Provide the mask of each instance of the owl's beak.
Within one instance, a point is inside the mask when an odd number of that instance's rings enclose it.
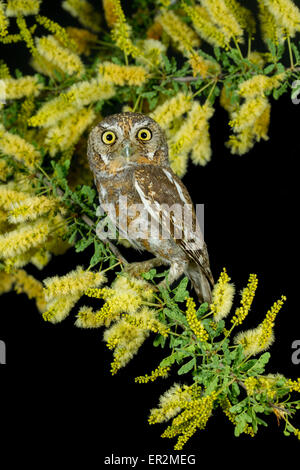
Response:
[[[124,157],[128,160],[129,160],[131,153],[131,143],[127,141],[127,142],[124,143],[122,153]]]

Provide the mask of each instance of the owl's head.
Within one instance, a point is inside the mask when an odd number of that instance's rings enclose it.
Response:
[[[94,171],[107,171],[111,170],[116,171],[142,164],[164,165],[168,165],[168,149],[166,139],[163,130],[152,118],[140,113],[125,112],[108,116],[96,125],[90,133],[88,141],[88,156],[90,165]]]

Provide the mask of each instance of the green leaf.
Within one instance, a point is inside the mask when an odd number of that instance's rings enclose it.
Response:
[[[162,367],[166,367],[171,365],[175,362],[176,358],[176,354],[171,354],[171,355],[165,358],[160,362],[159,366]]]
[[[153,268],[151,269],[147,272],[146,273],[142,273],[142,277],[147,280],[153,280],[156,274],[156,270],[157,269]]]
[[[268,65],[268,66],[264,68],[263,72],[265,73],[263,74],[268,74],[274,70],[275,66],[275,64],[272,64]]]
[[[93,243],[93,238],[82,238],[82,239],[78,241],[75,245],[75,250],[77,253],[85,250],[89,245]]]
[[[216,390],[218,386],[218,383],[219,377],[217,376],[210,381],[206,387],[206,393],[209,394]]]
[[[102,243],[98,242],[99,241],[94,240],[94,254],[91,259],[90,262],[90,267],[92,267],[99,263],[103,258],[103,247]]]
[[[285,93],[288,87],[288,82],[284,82],[279,88],[273,90],[273,98],[277,100],[281,95]]]
[[[285,67],[282,63],[278,63],[276,64],[277,70],[277,72],[278,74],[286,72],[285,71]]]
[[[237,383],[235,381],[232,385],[232,392],[234,396],[238,396],[240,393],[240,389]]]
[[[264,352],[266,353],[262,354],[256,362],[256,363],[251,370],[251,375],[261,374],[264,372],[265,366],[268,362],[271,356],[269,352]]]
[[[96,190],[90,187],[91,186],[83,185],[80,190],[80,195],[86,196],[88,199],[88,203],[91,204],[92,204],[96,195]]]
[[[196,358],[194,358],[192,359],[181,367],[178,371],[178,375],[182,375],[185,374],[191,370],[196,364]]]
[[[203,302],[205,303],[202,303],[196,312],[196,314],[198,318],[205,314],[207,312],[209,305],[207,302]]]
[[[182,324],[186,326],[188,326],[188,323],[185,316],[181,313],[179,309],[175,307],[176,308],[171,309],[169,308],[165,308],[163,311],[168,317],[176,323]]]
[[[300,61],[300,53],[297,47],[294,43],[291,43],[291,47],[296,59],[296,61],[299,65]]]
[[[184,277],[181,281],[180,283],[175,290],[175,294],[174,299],[176,302],[182,302],[189,296],[189,292],[186,289],[189,279],[186,277]]]
[[[153,344],[155,347],[162,346],[160,347],[164,348],[166,341],[166,337],[165,337],[161,335],[157,335],[153,342]]]
[[[247,371],[254,366],[254,365],[257,361],[256,359],[253,359],[249,360],[241,366],[240,367],[239,369],[242,371],[246,372]]]

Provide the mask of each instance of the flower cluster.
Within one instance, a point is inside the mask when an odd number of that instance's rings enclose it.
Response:
[[[213,289],[212,296],[213,301],[210,307],[213,313],[215,322],[217,322],[226,317],[229,313],[231,309],[235,290],[233,284],[229,282],[230,279],[225,268],[223,270],[216,284]]]
[[[276,302],[267,313],[266,317],[260,325],[254,329],[243,332],[238,333],[235,338],[235,343],[243,345],[244,353],[247,355],[255,355],[269,348],[274,340],[273,328],[275,319],[278,313],[282,307],[286,297],[282,295],[281,299]]]
[[[186,302],[186,317],[190,327],[197,337],[202,341],[204,341],[208,339],[208,334],[205,329],[201,322],[201,321],[198,320],[195,307],[196,305],[192,298],[188,298]]]
[[[171,425],[166,429],[162,435],[162,437],[172,438],[179,435],[177,443],[174,447],[175,450],[181,450],[186,442],[193,436],[198,429],[204,429],[212,412],[214,403],[217,397],[216,393],[212,391],[212,393],[202,397],[183,402],[180,406],[184,409],[178,416],[174,418]]]
[[[258,282],[256,274],[251,274],[249,278],[248,284],[246,288],[242,291],[241,306],[236,310],[235,314],[230,321],[234,324],[232,325],[237,325],[241,324],[248,314],[254,298]]]

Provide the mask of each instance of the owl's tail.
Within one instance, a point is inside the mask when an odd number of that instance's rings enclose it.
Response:
[[[192,261],[191,261],[188,266],[186,273],[190,280],[197,295],[199,299],[200,303],[206,302],[211,303],[212,301],[212,290],[214,283],[213,278],[211,272],[207,272],[199,265]]]

